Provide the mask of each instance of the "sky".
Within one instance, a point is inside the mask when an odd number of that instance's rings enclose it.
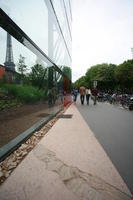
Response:
[[[128,59],[132,59],[131,49],[133,46],[133,0],[69,0],[72,1],[72,16],[73,17],[72,24],[72,80],[73,82],[82,76],[86,73],[87,69],[94,65],[104,63],[108,63],[119,64]],[[21,1],[13,0],[0,0],[0,5],[9,15],[31,38],[47,55],[48,49],[48,32],[47,27],[48,25],[47,8],[44,0],[30,0],[30,1],[25,0]],[[14,60],[16,64],[18,61],[19,55],[22,51],[25,58],[27,64],[32,66],[36,58],[33,53],[20,44],[14,39],[12,39],[13,45]],[[3,63],[5,59],[6,45],[6,32],[0,28],[0,49],[3,49],[0,52],[0,63]],[[63,55],[63,51],[65,48],[61,47],[59,52],[59,59]],[[62,58],[62,63],[68,63],[68,56],[63,56],[66,60],[65,62]],[[57,6],[61,0],[56,0]],[[32,9],[30,9],[31,5],[31,1],[32,1]],[[39,15],[35,15],[38,10]],[[58,62],[60,65],[61,59]],[[59,41],[59,46],[61,43]],[[34,23],[30,23],[34,21]]]
[[[87,70],[92,66],[97,64],[106,63],[120,64],[124,61],[132,58],[131,48],[133,47],[133,0],[72,0],[72,12],[73,16],[72,29],[72,35],[73,39],[72,46],[72,76],[73,82],[85,74]]]

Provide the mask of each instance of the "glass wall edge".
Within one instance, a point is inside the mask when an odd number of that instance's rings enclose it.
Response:
[[[50,11],[53,19],[57,28],[59,32],[61,37],[63,40],[65,46],[70,59],[72,62],[71,54],[70,54],[68,46],[62,31],[58,18],[53,4],[52,1],[53,0],[44,0],[44,2],[45,2],[47,7]]]

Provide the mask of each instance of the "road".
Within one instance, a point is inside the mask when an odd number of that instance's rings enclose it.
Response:
[[[92,101],[90,101],[90,106],[86,105],[86,100],[84,105],[80,105],[79,96],[76,103],[76,105],[78,109],[89,126],[104,149],[119,172],[121,176],[129,188],[132,193],[133,193],[133,111],[129,111],[118,106],[111,105],[107,103],[99,103],[95,106],[94,106]]]

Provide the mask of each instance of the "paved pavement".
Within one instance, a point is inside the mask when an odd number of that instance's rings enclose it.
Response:
[[[98,105],[94,106],[92,101],[90,101],[90,106],[87,106],[85,101],[85,105],[83,106],[80,104],[79,97],[76,105],[78,109],[89,126],[94,133],[96,137],[101,144],[108,155],[112,161],[130,189],[133,193],[133,112],[122,108],[121,106],[117,106],[111,105],[107,103],[98,103]]]
[[[12,200],[16,199],[23,200],[84,200],[131,200],[131,194],[126,185],[115,168],[111,161],[108,157],[83,118],[75,106],[71,105],[67,110],[65,114],[71,114],[73,118],[67,119],[63,118],[58,120],[55,124],[37,145],[20,164],[3,184],[0,188],[0,200]]]

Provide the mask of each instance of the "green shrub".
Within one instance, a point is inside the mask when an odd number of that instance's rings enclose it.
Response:
[[[44,99],[44,94],[42,90],[38,91],[38,89],[32,86],[25,86],[21,85],[9,84],[11,85],[5,84],[7,85],[3,85],[2,87],[8,94],[13,96],[19,100],[25,103],[36,102],[40,100]]]

